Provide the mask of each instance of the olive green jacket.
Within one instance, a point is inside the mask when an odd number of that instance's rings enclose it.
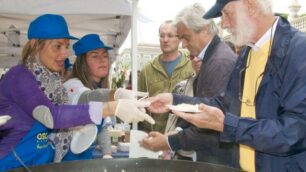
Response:
[[[194,70],[191,62],[189,59],[189,54],[180,52],[182,54],[182,58],[178,65],[175,68],[171,76],[168,75],[160,59],[161,55],[157,56],[153,60],[143,67],[140,73],[138,80],[138,91],[149,92],[149,96],[154,96],[160,93],[164,93],[166,92],[171,93],[177,83],[188,78],[194,74]],[[153,113],[152,117],[156,120],[155,126],[150,128],[144,126],[144,130],[148,131],[149,130],[154,130],[164,132],[168,117],[168,115],[154,115]]]

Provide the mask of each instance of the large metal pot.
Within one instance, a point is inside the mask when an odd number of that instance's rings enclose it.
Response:
[[[28,168],[33,172],[236,172],[240,171],[240,170],[218,165],[206,163],[193,162],[189,161],[171,160],[148,159],[142,158],[136,159],[109,159],[105,160],[101,159],[87,160],[79,161],[75,161],[60,163],[56,163],[38,166],[33,166]],[[8,172],[29,172],[24,168],[20,168],[13,170]]]

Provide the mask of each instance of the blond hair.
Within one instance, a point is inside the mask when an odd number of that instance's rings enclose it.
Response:
[[[38,59],[34,58],[38,56],[37,55],[43,48],[46,44],[47,40],[39,39],[31,39],[33,40],[29,40],[25,45],[22,51],[22,64],[26,64],[29,60],[31,61],[35,61]]]

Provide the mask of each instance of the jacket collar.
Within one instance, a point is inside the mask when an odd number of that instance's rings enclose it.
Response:
[[[280,76],[280,72],[281,72],[280,68],[282,63],[284,60],[287,53],[290,42],[290,40],[292,37],[291,27],[288,21],[284,18],[280,17],[279,21],[278,21],[273,41],[271,53],[268,60],[264,73],[264,76],[262,80],[258,90],[260,91],[260,88],[267,84],[271,78],[271,76],[272,75],[276,75]],[[268,73],[272,74],[270,75],[265,75]]]
[[[221,42],[219,41],[221,41],[219,36],[215,35],[208,46],[205,53],[202,61],[204,62],[208,60],[212,55],[216,46]]]

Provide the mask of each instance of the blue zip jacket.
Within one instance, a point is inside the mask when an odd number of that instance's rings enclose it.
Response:
[[[239,100],[239,95],[243,86],[243,78],[241,84],[240,79],[240,71],[244,68],[246,61],[244,54],[246,54],[246,49],[242,52],[233,71],[224,96],[213,99],[205,99],[184,97],[179,95],[174,95],[174,104],[178,104],[184,102],[196,104],[201,102],[221,108],[225,114],[224,125],[224,130],[220,135],[220,140],[224,142],[234,143],[233,152],[234,166],[239,166],[239,144],[245,144],[255,149],[256,172],[279,172],[292,171],[297,172],[302,171],[306,171],[306,72],[306,34],[301,32],[294,28],[284,19],[280,18],[276,30],[272,46],[272,50],[265,69],[262,80],[255,98],[256,108],[256,119],[244,118],[240,118],[241,103]]]

